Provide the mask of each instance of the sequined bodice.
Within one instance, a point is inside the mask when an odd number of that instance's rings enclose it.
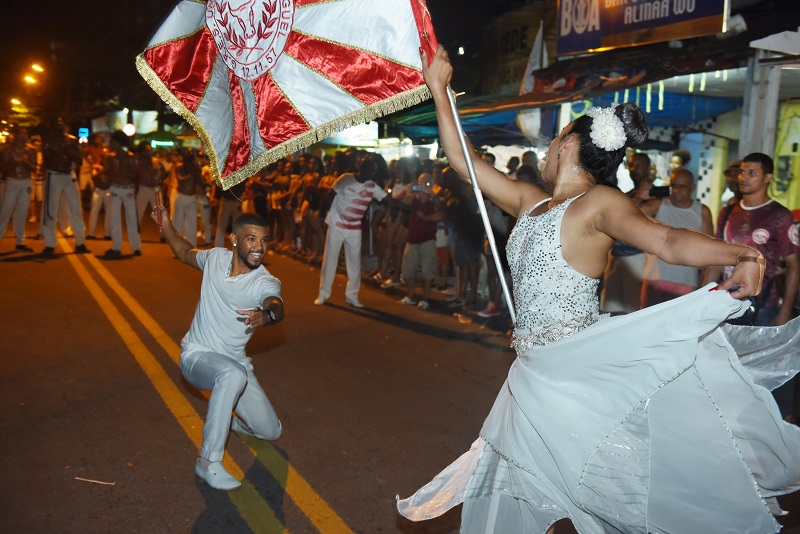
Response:
[[[563,258],[560,238],[563,215],[575,197],[537,216],[529,216],[536,205],[519,218],[508,240],[506,250],[513,283],[516,319],[513,345],[520,355],[534,346],[556,341],[580,330],[600,319],[597,291],[599,280],[588,277],[574,270]]]

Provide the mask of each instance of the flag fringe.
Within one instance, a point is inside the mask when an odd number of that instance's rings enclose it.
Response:
[[[368,122],[385,115],[399,111],[427,100],[431,97],[428,87],[424,84],[362,108],[316,127],[262,152],[244,166],[223,177],[218,173],[219,166],[216,153],[206,130],[195,114],[176,98],[146,62],[142,54],[136,57],[136,68],[142,77],[160,98],[191,125],[197,133],[209,158],[212,172],[216,181],[226,190],[238,184],[257,173],[267,165],[299,151],[336,133],[350,127]]]
[[[135,62],[137,70],[144,80],[159,97],[176,113],[189,123],[196,132],[200,138],[206,154],[209,158],[209,162],[212,173],[216,181],[220,184],[218,158],[208,133],[194,113],[190,110],[174,95],[153,70],[144,58],[144,53],[136,57]]]
[[[247,164],[236,171],[218,180],[224,189],[228,189],[252,176],[271,163],[297,152],[315,143],[323,140],[347,128],[368,122],[385,115],[399,111],[427,100],[431,97],[430,91],[425,84],[396,95],[337,118],[296,136],[261,153]]]

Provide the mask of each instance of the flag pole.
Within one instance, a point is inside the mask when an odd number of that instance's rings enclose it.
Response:
[[[470,150],[457,109],[454,93],[448,84],[447,92],[451,110],[470,179],[476,198],[483,223],[486,231],[487,237],[503,291],[512,323],[516,323],[516,319],[513,302],[506,280],[504,270],[499,257],[496,243],[489,219],[482,193],[479,186],[471,156]]]

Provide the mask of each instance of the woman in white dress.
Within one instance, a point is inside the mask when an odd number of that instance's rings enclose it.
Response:
[[[781,528],[772,515],[781,513],[775,497],[796,490],[800,484],[800,429],[783,421],[769,392],[798,372],[800,325],[797,319],[780,328],[754,329],[722,325],[727,318],[744,312],[743,298],[759,293],[765,262],[757,250],[720,241],[690,230],[671,228],[646,218],[629,198],[613,188],[594,185],[617,170],[626,148],[640,144],[648,137],[644,117],[632,102],[603,109],[594,108],[565,127],[550,145],[542,177],[553,189],[552,197],[534,185],[509,179],[472,153],[471,158],[483,192],[491,201],[518,220],[507,246],[517,314],[513,345],[518,355],[478,438],[468,451],[410,498],[398,501],[399,512],[413,520],[430,519],[463,502],[462,532],[553,533],[556,521],[569,520],[580,533],[623,532],[651,533],[776,532]],[[623,317],[600,317],[596,290],[614,240],[621,240],[671,263],[690,266],[731,265],[734,273],[723,283]],[[436,105],[441,141],[450,163],[463,176],[468,176],[447,97],[452,68],[441,46],[429,63],[423,55],[423,73]]]

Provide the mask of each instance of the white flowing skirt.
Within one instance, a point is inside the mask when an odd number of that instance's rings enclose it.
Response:
[[[628,315],[603,320],[561,341],[532,349],[516,359],[477,440],[468,451],[414,495],[396,503],[401,514],[416,521],[432,518],[463,502],[462,532],[542,533],[557,520],[568,517],[580,533],[774,533],[780,529],[765,500],[800,489],[800,428],[784,422],[770,392],[794,376],[800,367],[800,318],[775,328],[730,326],[722,322],[743,312],[743,304],[723,291],[708,292],[713,284],[677,299]]]

